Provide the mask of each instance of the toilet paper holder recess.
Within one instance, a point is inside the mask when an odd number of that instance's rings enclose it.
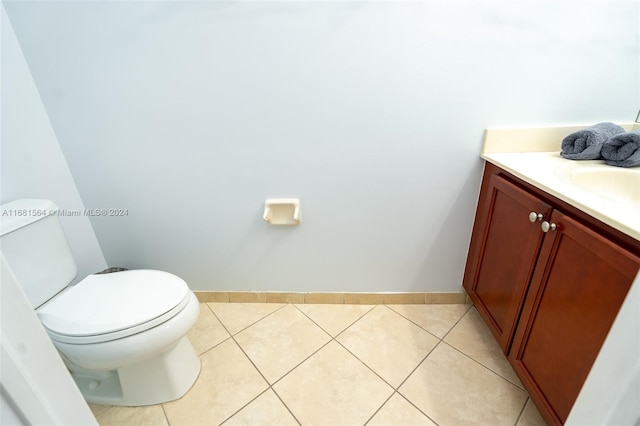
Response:
[[[291,198],[280,198],[278,199],[269,199],[265,200],[265,206],[264,208],[263,219],[270,224],[275,225],[299,225],[301,221],[300,208],[300,200]]]

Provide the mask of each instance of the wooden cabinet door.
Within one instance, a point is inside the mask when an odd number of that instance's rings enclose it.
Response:
[[[512,346],[508,357],[547,422],[551,424],[562,424],[566,419],[590,370],[640,266],[640,257],[614,244],[597,233],[555,210],[550,221],[558,226],[546,234]]]
[[[494,335],[504,352],[508,352],[530,280],[532,275],[544,234],[540,228],[540,222],[533,223],[528,219],[531,212],[541,213],[547,219],[551,211],[551,207],[534,196],[496,174],[485,175],[478,207],[463,284],[474,304]]]

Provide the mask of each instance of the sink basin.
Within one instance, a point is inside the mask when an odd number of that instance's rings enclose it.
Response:
[[[610,166],[605,166],[591,167],[590,166],[573,168],[569,173],[570,179],[577,185],[587,190],[606,198],[612,199],[619,202],[627,203],[640,204],[640,169],[633,169],[617,168]]]

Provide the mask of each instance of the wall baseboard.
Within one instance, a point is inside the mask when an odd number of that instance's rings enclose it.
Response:
[[[303,293],[293,292],[262,292],[210,291],[193,291],[201,303],[211,302],[226,303],[281,303],[304,304],[460,304],[471,303],[465,292],[455,293],[437,293],[433,292],[419,293],[336,293],[314,292]]]

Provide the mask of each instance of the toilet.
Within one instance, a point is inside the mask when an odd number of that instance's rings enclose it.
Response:
[[[158,404],[180,398],[192,387],[200,372],[200,361],[186,335],[199,316],[199,304],[194,294],[182,279],[167,272],[156,270],[129,270],[107,274],[90,275],[73,286],[69,285],[77,274],[77,268],[58,217],[58,208],[52,201],[37,199],[20,199],[0,206],[0,250],[83,395],[87,401],[100,404],[134,406]]]

